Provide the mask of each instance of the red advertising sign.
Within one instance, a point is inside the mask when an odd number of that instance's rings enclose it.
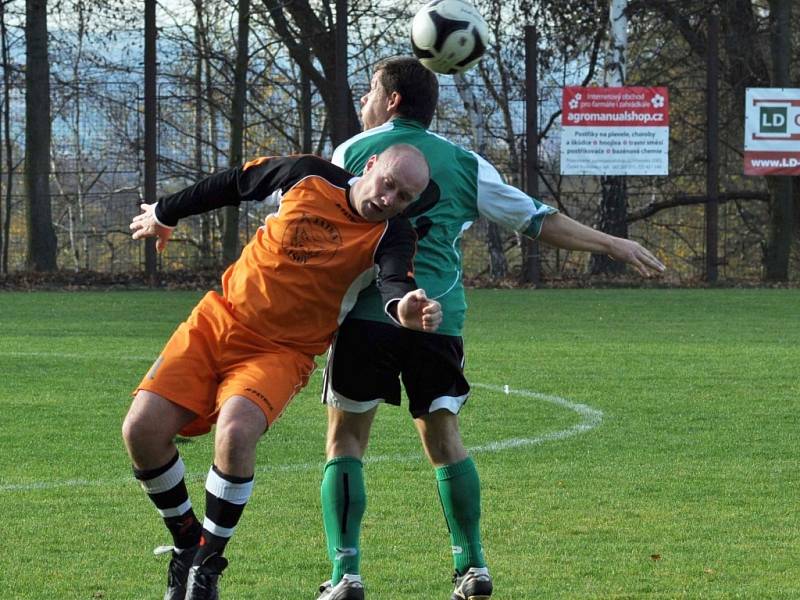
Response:
[[[668,175],[669,117],[668,91],[666,87],[619,87],[615,88],[585,87],[565,87],[563,91],[562,112],[561,174],[625,175]]]

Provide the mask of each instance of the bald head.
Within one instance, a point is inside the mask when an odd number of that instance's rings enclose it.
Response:
[[[430,171],[428,163],[421,151],[409,144],[395,144],[382,152],[378,157],[379,162],[383,162],[390,169],[402,174],[406,182],[416,190],[415,199],[427,187],[430,177]]]
[[[351,189],[351,199],[354,209],[364,218],[369,221],[385,220],[400,213],[423,192],[429,183],[430,173],[428,164],[422,153],[416,147],[406,144],[396,144],[385,149],[381,154],[372,156],[366,163],[364,176]]]

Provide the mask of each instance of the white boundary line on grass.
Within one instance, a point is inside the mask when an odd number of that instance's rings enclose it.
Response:
[[[538,445],[548,442],[563,440],[589,431],[599,426],[603,420],[603,412],[588,405],[575,403],[564,398],[523,389],[513,389],[506,386],[478,383],[472,383],[471,387],[509,395],[515,395],[544,401],[572,411],[581,416],[581,422],[565,429],[527,438],[510,438],[472,447],[468,449],[471,454],[492,453],[513,449]],[[99,480],[74,479],[58,481],[44,481],[21,484],[0,484],[0,493],[76,487],[101,487],[133,483],[133,477]],[[321,470],[324,465],[321,461],[257,467],[255,473],[286,472],[298,472],[314,470]],[[391,462],[405,463],[418,461],[423,458],[418,453],[406,454],[368,456],[363,460],[367,464]],[[206,478],[206,473],[186,473],[186,480],[197,480]]]
[[[19,358],[26,357],[45,358],[50,357],[62,359],[85,360],[91,360],[100,359],[109,360],[132,361],[137,362],[139,361],[152,363],[159,354],[155,354],[150,356],[115,356],[111,357],[107,355],[99,354],[74,353],[52,352],[22,351],[0,351],[0,356],[7,356]]]

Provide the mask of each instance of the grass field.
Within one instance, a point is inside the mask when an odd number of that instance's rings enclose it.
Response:
[[[484,542],[499,599],[582,598],[800,598],[800,292],[791,290],[487,290],[470,292],[471,318],[467,331],[467,372],[476,389],[463,414],[462,431],[476,458],[483,484]],[[162,595],[167,560],[150,551],[169,540],[152,506],[132,479],[119,431],[131,390],[200,294],[181,292],[0,293],[0,508],[0,597],[27,599],[152,599]],[[313,600],[317,584],[329,575],[318,508],[325,414],[317,401],[321,378],[317,375],[260,445],[255,491],[228,551],[231,565],[221,583],[223,599]],[[369,501],[363,529],[363,568],[369,600],[447,600],[451,591],[449,545],[433,479],[405,410],[380,409],[365,469]],[[212,457],[209,438],[181,443],[195,505],[202,511],[204,478]]]

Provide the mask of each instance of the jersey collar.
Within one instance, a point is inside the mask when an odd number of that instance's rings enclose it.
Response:
[[[414,119],[409,118],[400,116],[396,116],[389,120],[396,127],[403,127],[414,128],[422,130],[426,129],[423,124],[418,121]]]

